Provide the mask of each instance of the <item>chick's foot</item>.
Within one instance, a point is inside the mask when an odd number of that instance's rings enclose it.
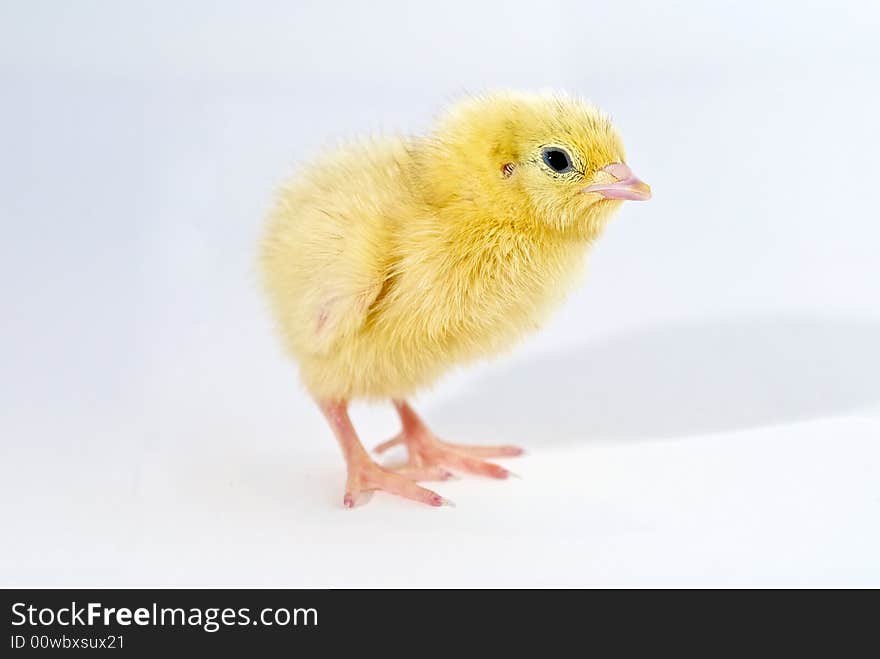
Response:
[[[437,493],[416,484],[415,479],[431,479],[432,475],[439,481],[444,474],[449,475],[445,470],[426,467],[409,473],[396,473],[379,465],[371,459],[358,438],[347,411],[347,401],[328,401],[319,402],[322,411],[333,429],[344,455],[348,473],[343,505],[347,508],[352,508],[357,504],[362,493],[375,490],[382,490],[435,507],[453,504]]]
[[[375,490],[381,490],[432,506],[452,505],[450,501],[435,492],[417,485],[413,480],[436,480],[427,473],[423,474],[415,474],[416,478],[407,474],[402,474],[382,467],[367,457],[348,462],[348,475],[343,503],[346,508],[351,508],[357,505],[360,495],[364,492]]]
[[[510,471],[498,465],[484,460],[484,458],[517,456],[523,453],[522,449],[514,446],[466,446],[442,441],[435,436],[410,406],[404,401],[394,400],[394,404],[401,419],[402,429],[398,435],[376,447],[375,452],[380,454],[392,447],[401,444],[406,446],[409,457],[408,463],[400,473],[418,474],[425,471],[445,467],[500,479],[504,479],[512,475]]]

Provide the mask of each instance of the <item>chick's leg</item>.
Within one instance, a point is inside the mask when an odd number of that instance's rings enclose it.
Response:
[[[398,435],[374,449],[378,454],[398,444],[405,444],[409,455],[409,462],[406,469],[414,473],[442,466],[491,477],[505,479],[512,473],[500,466],[483,460],[485,458],[522,455],[522,449],[514,446],[466,446],[442,441],[435,436],[411,407],[404,400],[394,400],[393,403],[401,419],[402,429]]]
[[[319,402],[320,408],[333,429],[342,450],[347,466],[347,479],[346,490],[343,502],[345,507],[350,508],[355,506],[362,491],[382,490],[433,506],[447,505],[449,502],[435,492],[419,486],[410,478],[379,466],[371,459],[358,438],[347,411],[348,401],[323,400]]]

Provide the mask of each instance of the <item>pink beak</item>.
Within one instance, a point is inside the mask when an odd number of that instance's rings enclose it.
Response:
[[[601,171],[609,174],[617,180],[611,183],[600,183],[591,185],[583,189],[582,193],[597,193],[608,199],[629,200],[647,200],[651,198],[651,190],[649,185],[637,178],[626,164],[616,163],[605,166]]]

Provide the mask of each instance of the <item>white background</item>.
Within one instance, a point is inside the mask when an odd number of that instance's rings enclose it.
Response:
[[[0,583],[88,585],[237,584],[307,586],[880,585],[880,212],[879,14],[876,3],[579,1],[383,3],[299,2],[7,2],[0,3],[0,278],[3,288],[0,490]],[[507,462],[524,480],[499,482],[468,478],[437,486],[458,508],[431,509],[383,494],[351,512],[341,508],[345,468],[331,434],[281,354],[256,285],[255,243],[274,188],[298,163],[341,139],[365,133],[422,130],[445,104],[467,92],[495,87],[560,88],[587,96],[614,115],[635,171],[654,187],[652,202],[626,205],[592,255],[587,281],[543,330],[502,360],[454,373],[415,403],[441,435],[456,442],[519,442],[530,455]],[[355,406],[354,421],[368,446],[397,432],[390,408]]]

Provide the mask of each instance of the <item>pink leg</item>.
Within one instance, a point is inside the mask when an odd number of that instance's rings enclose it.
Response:
[[[322,411],[333,429],[342,450],[347,466],[347,477],[346,492],[343,500],[345,507],[350,508],[356,505],[360,492],[371,490],[382,490],[433,506],[450,505],[448,501],[433,491],[418,486],[412,479],[384,468],[377,464],[371,459],[358,438],[347,411],[347,401],[335,401],[325,400],[318,402]]]
[[[403,399],[393,401],[401,420],[402,430],[397,436],[375,448],[378,454],[398,444],[405,444],[409,454],[409,469],[420,470],[442,466],[496,478],[506,478],[512,473],[498,465],[483,460],[481,458],[522,455],[522,449],[512,446],[495,446],[475,447],[443,442],[434,435],[410,406]]]

